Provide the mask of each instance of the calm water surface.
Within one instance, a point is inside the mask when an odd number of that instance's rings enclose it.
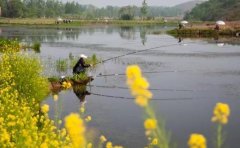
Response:
[[[149,81],[154,95],[153,99],[163,99],[150,102],[155,110],[157,115],[161,115],[172,135],[172,140],[181,148],[187,147],[186,143],[191,133],[201,133],[205,135],[209,141],[214,137],[214,125],[211,121],[212,111],[217,102],[225,102],[229,104],[231,108],[231,114],[229,122],[225,127],[226,135],[226,147],[231,148],[239,147],[240,128],[240,44],[239,39],[231,39],[221,38],[217,41],[213,39],[185,39],[180,43],[178,43],[179,39],[165,34],[155,35],[152,32],[161,30],[161,32],[170,28],[158,26],[152,27],[113,27],[109,26],[93,27],[69,28],[64,29],[54,28],[14,27],[5,27],[0,27],[0,36],[11,38],[17,38],[24,42],[40,41],[42,44],[40,56],[43,61],[53,61],[60,58],[68,58],[69,54],[76,56],[82,53],[89,55],[95,54],[102,59],[106,59],[131,52],[149,48],[167,45],[173,45],[167,47],[146,51],[112,60],[98,66],[95,71],[90,72],[91,75],[124,73],[127,65],[134,64],[138,64],[144,72],[161,71],[161,73],[145,73],[144,75]],[[99,133],[103,134],[114,143],[127,147],[132,148],[144,147],[146,143],[143,126],[143,111],[131,100],[121,99],[117,97],[130,97],[128,89],[123,89],[99,87],[88,87],[87,90],[96,95],[90,95],[86,96],[86,106],[87,114],[91,115],[93,120],[90,122],[89,127],[94,129]],[[71,90],[60,93],[60,99],[57,105],[62,109],[61,116],[62,119],[71,112],[78,112],[81,104],[77,96]],[[96,77],[90,85],[99,86],[111,86],[126,87],[125,82],[125,76],[100,77]],[[55,104],[51,96],[44,102],[51,105],[50,116],[53,118]],[[50,68],[45,70],[45,74],[50,75],[52,70]],[[71,75],[71,69],[66,73]],[[208,142],[210,148],[213,142]]]

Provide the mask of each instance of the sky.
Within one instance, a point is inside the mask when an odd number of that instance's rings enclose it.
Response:
[[[78,2],[80,4],[91,4],[98,7],[103,7],[108,5],[117,6],[121,6],[132,5],[141,6],[143,1],[144,0],[62,0],[63,2],[72,1]],[[172,6],[189,1],[191,0],[146,0],[148,6]]]

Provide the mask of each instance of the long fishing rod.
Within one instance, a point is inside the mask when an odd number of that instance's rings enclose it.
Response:
[[[185,90],[183,89],[164,89],[154,88],[150,88],[147,90],[156,91],[163,91],[178,92],[194,92],[194,90],[190,90],[186,89]],[[114,86],[99,85],[88,85],[86,86],[100,88],[111,89],[115,88],[118,89],[122,89],[127,90],[130,88],[126,87],[115,86],[113,85]]]
[[[134,54],[143,52],[155,49],[157,49],[161,48],[175,46],[180,44],[178,43],[173,44],[163,45],[159,46],[145,49],[132,52],[131,52],[121,55],[113,57],[112,57],[108,59],[103,60],[95,64],[96,65],[102,63],[104,63],[111,60],[122,57]],[[195,43],[193,42],[189,42],[186,44]]]

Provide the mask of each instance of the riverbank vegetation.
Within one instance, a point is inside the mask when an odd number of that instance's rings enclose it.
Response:
[[[68,2],[64,3],[57,0],[49,0],[27,1],[22,1],[18,0],[6,1],[1,0],[0,5],[2,9],[2,16],[10,18],[55,18],[60,16],[64,18],[74,19],[88,19],[86,20],[93,19],[101,18],[110,19],[119,19],[123,14],[126,16],[132,16],[140,18],[142,17],[150,19],[161,16],[166,17],[178,16],[183,15],[184,11],[183,13],[180,8],[174,7],[167,7],[147,6],[147,1],[143,3],[143,7],[131,6],[120,7],[114,6],[109,6],[101,8],[91,5],[82,5],[76,2]],[[144,6],[147,8],[142,11]]]
[[[209,37],[222,36],[226,36],[239,37],[240,35],[240,22],[236,21],[232,22],[226,22],[226,25],[221,25],[219,29],[217,31],[215,28],[216,26],[214,22],[201,23],[195,22],[188,24],[183,28],[179,29],[178,28],[170,30],[167,31],[167,33],[175,36],[188,37]]]
[[[52,18],[44,19],[46,18],[32,18],[34,19],[28,18],[1,18],[0,21],[0,25],[30,25],[40,27],[76,27],[84,25],[119,25],[123,26],[140,25],[156,25],[177,24],[177,21],[173,20],[166,23],[162,19],[148,20],[121,20],[115,19],[109,20],[99,19],[101,20],[96,19],[88,20],[81,20],[77,19],[72,21],[71,23],[62,23],[56,24],[56,19]]]
[[[240,4],[239,0],[210,0],[198,5],[194,8],[188,13],[186,14],[184,18],[190,20],[213,21],[216,21],[220,19],[222,20],[231,21],[236,21],[240,20]]]

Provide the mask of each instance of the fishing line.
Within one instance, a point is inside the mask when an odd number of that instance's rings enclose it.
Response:
[[[165,98],[155,99],[153,98],[148,101],[183,101],[198,100],[208,100],[212,98],[201,98],[203,97],[199,98],[190,98],[192,97],[188,98],[187,97],[185,98]],[[124,100],[135,100],[135,98],[131,97],[116,96],[112,95],[108,95],[96,93],[93,93],[91,92],[92,95],[104,97],[113,99],[117,100],[115,99]],[[223,97],[216,97],[219,98],[225,98]]]
[[[187,90],[181,89],[164,89],[154,88],[150,88],[147,90],[156,91],[163,91],[178,92],[194,92],[194,90],[189,90],[185,89]],[[91,89],[91,87],[102,88],[110,89],[114,88],[127,90],[130,88],[126,87],[114,86],[98,85],[86,85],[89,86]]]
[[[154,74],[163,73],[167,73],[182,72],[194,72],[191,70],[169,70],[165,71],[156,71],[142,72],[144,74]],[[102,73],[98,74],[97,76],[94,76],[94,78],[97,77],[104,77],[119,76],[125,76],[126,74],[125,73],[121,73],[109,74],[100,74]]]
[[[126,97],[118,96],[108,95],[96,93],[92,93],[91,91],[91,95],[99,96],[115,99],[129,100],[133,100],[136,98]],[[180,101],[189,100],[193,100],[193,98],[163,98],[161,99],[150,99],[151,102],[151,100],[154,101]]]

